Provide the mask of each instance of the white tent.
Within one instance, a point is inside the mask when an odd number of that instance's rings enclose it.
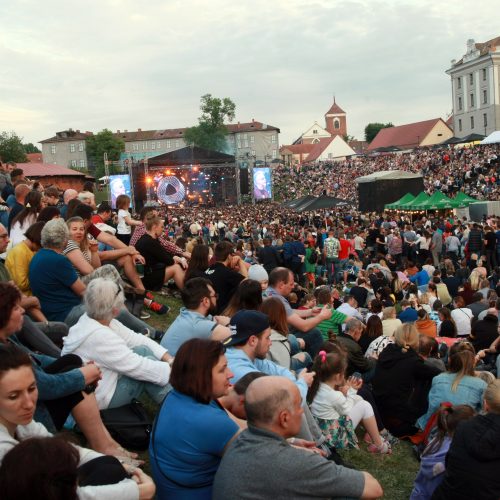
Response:
[[[493,132],[480,142],[480,144],[489,144],[500,143],[500,129],[499,131],[495,131]]]

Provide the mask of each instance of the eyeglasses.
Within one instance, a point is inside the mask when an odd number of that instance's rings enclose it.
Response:
[[[6,232],[5,234],[1,234],[0,237],[0,239],[6,239],[8,238],[8,234]]]
[[[118,284],[117,285],[118,288],[116,293],[115,296],[115,300],[119,295],[122,291],[123,291],[121,286],[122,285]]]

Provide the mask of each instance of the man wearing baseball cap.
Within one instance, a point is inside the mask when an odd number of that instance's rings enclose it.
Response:
[[[268,316],[258,311],[250,310],[240,310],[231,318],[230,325],[232,335],[225,340],[223,344],[227,347],[226,356],[229,367],[234,375],[232,384],[248,373],[258,371],[270,375],[284,376],[296,384],[304,401],[309,387],[314,377],[314,372],[309,373],[302,371],[298,378],[289,370],[265,358],[271,346],[271,329],[269,323]]]

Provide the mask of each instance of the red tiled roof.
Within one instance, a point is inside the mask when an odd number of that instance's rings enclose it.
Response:
[[[480,51],[479,57],[483,56],[491,52],[496,52],[496,48],[500,46],[500,36],[499,36],[485,42],[479,43],[475,43],[475,48]],[[463,63],[463,56],[459,61],[452,65],[457,66]]]
[[[334,98],[334,102],[330,109],[325,114],[325,115],[332,114],[345,114],[345,112],[346,111],[342,110],[336,103]]]
[[[306,154],[310,153],[316,144],[309,143],[306,143],[302,144],[295,144],[282,146],[280,149],[280,152],[286,149],[288,151],[293,154]]]
[[[41,163],[43,162],[42,153],[30,153],[26,155],[30,163]]]
[[[336,137],[330,137],[328,138],[321,138],[318,143],[313,144],[313,148],[309,154],[306,160],[307,162],[311,161],[315,161],[318,158],[334,139]]]
[[[61,132],[57,132],[55,136],[51,138],[39,141],[39,143],[44,144],[44,143],[63,142],[81,140],[85,140],[89,135],[93,135],[92,132],[87,132],[83,133],[78,130],[69,129]]]
[[[436,124],[443,119],[439,118],[433,119],[394,127],[381,129],[368,147],[368,150],[373,150],[382,147],[389,147],[393,146],[397,147],[410,148],[417,147],[424,139]]]
[[[81,176],[85,177],[87,175],[85,173],[76,171],[59,165],[43,163],[17,163],[16,167],[23,170],[25,176],[29,178],[34,177],[59,176]]]
[[[260,131],[265,130],[276,130],[279,134],[280,129],[276,127],[256,121],[246,123],[228,124],[225,125],[230,133],[249,132],[256,131],[256,130]]]

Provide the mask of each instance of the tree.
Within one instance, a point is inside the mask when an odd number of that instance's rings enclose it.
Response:
[[[22,163],[27,161],[26,153],[23,146],[22,139],[13,131],[8,133],[3,131],[0,135],[0,159],[4,162],[18,162]]]
[[[346,134],[344,135],[343,136],[343,140],[348,143],[357,139],[354,138],[356,137]]]
[[[86,139],[86,148],[88,157],[90,161],[95,167],[95,174],[97,178],[99,178],[105,175],[104,160],[104,153],[107,153],[109,161],[118,161],[122,152],[125,150],[125,145],[124,141],[117,137],[108,129],[105,129],[95,135],[89,135]],[[112,165],[109,167],[110,173],[117,173],[120,171],[119,167]]]
[[[219,151],[223,151],[226,147],[226,136],[228,132],[227,127],[223,124],[227,120],[231,122],[234,118],[235,114],[235,103],[229,98],[222,99],[214,97],[209,93],[201,97],[201,102],[200,107],[202,114],[198,119],[199,125],[187,129],[184,133],[184,140],[189,145],[194,145],[202,148]]]
[[[37,153],[41,153],[41,151],[32,143],[26,143],[22,145],[26,154]]]
[[[365,140],[369,143],[373,142],[372,141],[381,129],[385,128],[389,128],[395,126],[390,122],[386,123],[386,124],[376,122],[374,123],[369,123],[365,128]]]

